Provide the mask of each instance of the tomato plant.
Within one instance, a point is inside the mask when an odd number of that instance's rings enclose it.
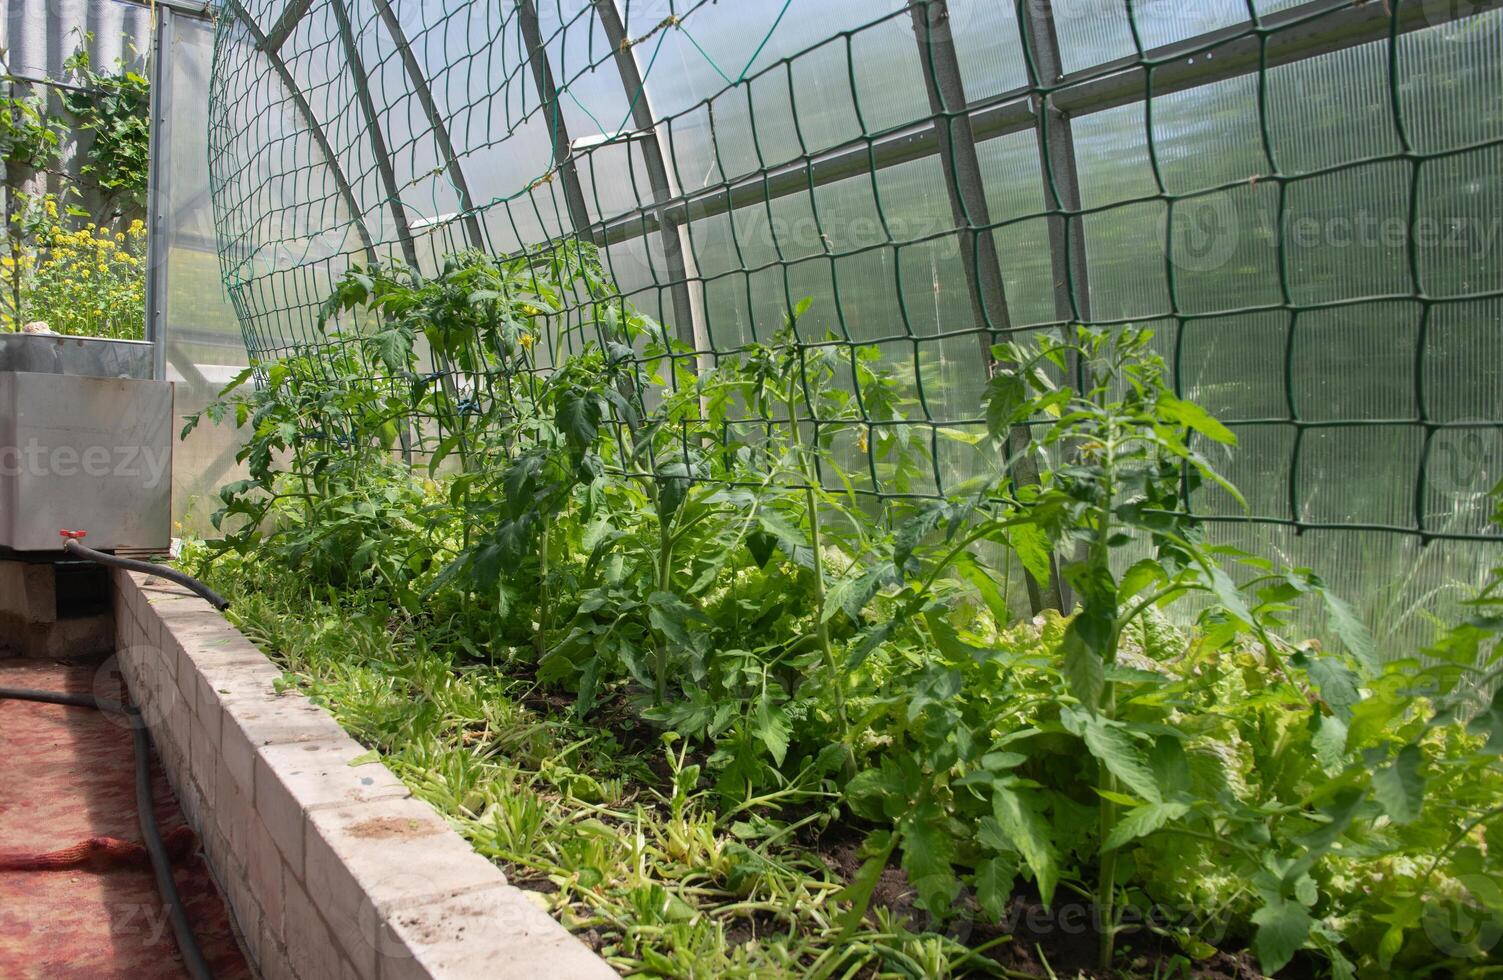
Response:
[[[1207,484],[1240,499],[1203,450],[1235,436],[1199,407],[1176,396],[1147,330],[1075,331],[997,346],[983,404],[987,436],[944,431],[993,461],[945,495],[876,499],[861,492],[860,465],[886,485],[914,485],[934,463],[933,442],[909,437],[903,388],[875,352],[819,332],[811,303],[797,303],[770,340],[723,352],[706,368],[617,292],[588,247],[502,260],[471,251],[449,257],[433,278],[399,265],[350,269],[325,305],[326,343],[253,368],[205,416],[249,423],[248,479],[224,487],[216,552],[238,567],[286,568],[326,592],[386,604],[415,635],[431,627],[459,660],[556,695],[571,725],[659,729],[673,745],[665,802],[677,849],[744,888],[749,869],[795,841],[856,831],[866,843],[820,933],[839,943],[890,919],[878,885],[899,869],[932,927],[973,917],[1002,921],[1026,892],[1059,917],[1073,904],[1088,911],[1100,971],[1119,970],[1151,938],[1194,960],[1247,945],[1269,973],[1299,959],[1336,976],[1480,963],[1488,950],[1444,923],[1503,918],[1498,862],[1503,702],[1496,694],[1501,585],[1488,588],[1472,617],[1415,658],[1381,661],[1363,624],[1313,573],[1214,544],[1185,501]],[[1012,608],[1004,565],[1014,561],[1042,584],[1058,569],[1074,608],[1023,621]],[[665,907],[647,885],[633,908],[662,946],[628,942],[635,963],[692,962],[692,937],[658,921]],[[1289,638],[1300,605],[1322,608],[1333,642]],[[993,962],[941,942],[934,962]],[[1165,922],[1139,913],[1168,906],[1183,913]],[[688,800],[709,808],[690,828]]]

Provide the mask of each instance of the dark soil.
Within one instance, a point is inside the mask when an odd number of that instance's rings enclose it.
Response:
[[[758,910],[749,916],[737,919],[726,927],[727,941],[735,946],[755,939],[759,936],[776,933],[785,933],[788,927],[775,915],[764,910]]]

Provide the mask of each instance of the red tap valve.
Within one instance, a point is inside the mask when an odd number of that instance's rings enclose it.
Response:
[[[88,531],[80,530],[76,530],[60,529],[59,534],[64,538],[76,540],[86,537]]]

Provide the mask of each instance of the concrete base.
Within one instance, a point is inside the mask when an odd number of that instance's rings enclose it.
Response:
[[[35,563],[9,560],[0,562],[0,657],[17,656],[63,661],[83,660],[112,652],[115,632],[111,600],[111,583],[108,570],[97,566],[74,563]]]

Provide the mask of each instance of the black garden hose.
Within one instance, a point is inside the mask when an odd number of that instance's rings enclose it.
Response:
[[[66,553],[96,563],[157,576],[184,586],[206,600],[216,609],[222,611],[229,607],[229,601],[198,580],[170,566],[116,556],[89,548],[70,538],[63,546]]]
[[[0,688],[0,699],[24,700],[70,706],[86,707],[109,711],[120,712],[124,710],[117,706],[108,706],[92,696],[40,690],[9,688]]]
[[[213,975],[198,944],[175,886],[171,866],[154,812],[149,759],[151,748],[146,726],[137,708],[128,704],[126,712],[131,721],[136,758],[136,793],[144,846],[148,852],[159,892],[167,904],[173,930],[185,968],[193,980],[213,980]]]

